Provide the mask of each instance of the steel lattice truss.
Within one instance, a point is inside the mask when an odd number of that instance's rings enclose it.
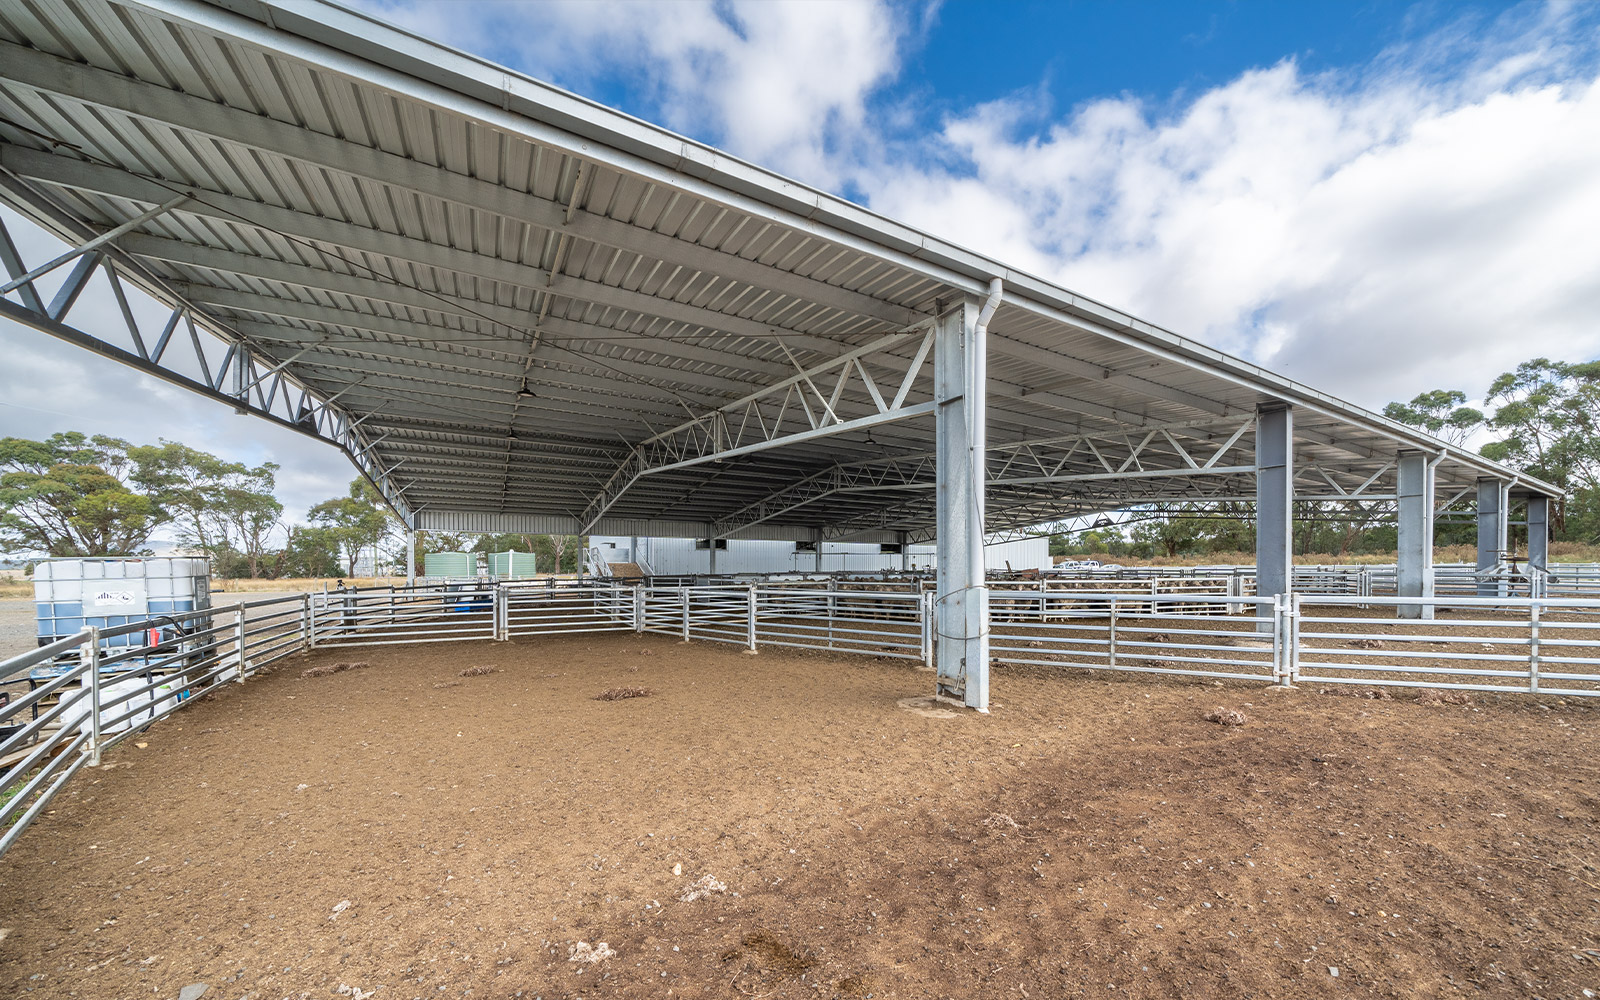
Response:
[[[1297,486],[1305,495],[1374,503],[1392,492],[1399,449],[1436,456],[1441,497],[1511,471],[1041,280],[560,91],[329,5],[210,4],[193,0],[55,0],[47,23],[34,4],[0,5],[0,201],[16,212],[1,243],[0,315],[340,447],[413,524],[462,530],[823,537],[894,531],[926,538],[933,522],[932,319],[1002,277],[1006,294],[988,337],[989,521],[996,530],[1138,504],[1223,502],[1253,496],[1253,416],[1261,403],[1294,406]],[[119,315],[85,311],[86,291]]]

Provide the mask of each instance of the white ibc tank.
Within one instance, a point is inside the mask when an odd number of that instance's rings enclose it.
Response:
[[[190,557],[154,558],[103,557],[41,560],[34,569],[34,587],[38,635],[42,641],[74,634],[88,625],[109,628],[168,614],[178,614],[210,608],[209,560]],[[123,637],[110,645],[138,644],[135,637]]]

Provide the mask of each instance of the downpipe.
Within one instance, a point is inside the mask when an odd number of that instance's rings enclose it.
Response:
[[[971,512],[975,529],[969,533],[969,587],[982,587],[985,583],[985,561],[984,556],[987,405],[986,375],[987,367],[987,327],[1003,299],[1003,283],[1000,277],[991,278],[988,296],[981,309],[973,330],[974,344],[970,353],[971,363],[966,379],[967,388],[969,431],[969,460],[975,509]],[[973,391],[982,384],[982,391]]]

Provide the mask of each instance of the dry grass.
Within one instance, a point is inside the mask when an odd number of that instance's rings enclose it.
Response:
[[[238,579],[218,579],[213,581],[213,592],[232,593],[288,592],[319,592],[325,589],[334,589],[339,578],[289,578],[275,579],[242,578]],[[362,588],[378,586],[404,586],[405,577],[348,577],[342,578],[346,588]]]
[[[622,687],[609,689],[595,696],[594,700],[609,701],[646,697],[653,693],[650,689],[636,686],[626,686]]]

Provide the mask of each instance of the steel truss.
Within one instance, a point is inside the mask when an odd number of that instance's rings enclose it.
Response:
[[[44,198],[13,179],[0,174],[0,185],[10,196],[49,216],[58,226],[57,236],[70,233],[77,239],[65,253],[30,267],[0,216],[0,260],[9,278],[0,288],[0,316],[65,341],[149,375],[333,445],[344,453],[404,522],[412,523],[412,510],[390,476],[399,463],[385,468],[373,452],[387,434],[374,436],[361,425],[375,413],[358,418],[336,404],[339,397],[361,383],[332,394],[320,394],[287,372],[304,350],[281,362],[259,353],[245,337],[195,306],[120,250],[117,242],[133,229],[180,206],[188,196],[176,196],[120,226],[96,233],[54,209]],[[73,324],[73,312],[97,278],[103,280],[118,307],[120,343]],[[152,342],[136,320],[129,296],[130,284],[169,310]],[[48,304],[40,294],[39,281],[70,265],[71,269]]]
[[[927,368],[935,334],[930,324],[920,324],[909,330],[881,337],[829,360],[804,368],[788,353],[795,374],[726,405],[697,415],[636,445],[581,514],[581,533],[587,533],[624,494],[644,476],[720,461],[798,442],[871,428],[883,424],[931,414],[935,405],[930,399],[909,402],[914,390],[921,396],[929,395]],[[856,416],[843,405],[843,394],[856,378],[874,406],[873,411]],[[908,359],[889,353],[912,343],[918,344]],[[890,373],[881,385],[867,365],[869,357],[874,367]]]

